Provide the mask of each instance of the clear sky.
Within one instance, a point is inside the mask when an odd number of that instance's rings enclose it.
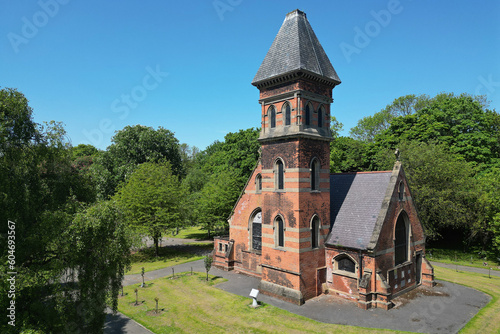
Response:
[[[53,0],[27,1],[0,0],[0,86],[16,88],[30,100],[36,122],[55,120],[63,122],[73,146],[86,142],[104,150],[115,132],[128,125],[162,126],[174,132],[179,141],[203,149],[216,140],[222,140],[226,133],[261,125],[257,89],[250,84],[288,12],[298,8],[305,12],[319,40],[342,81],[334,90],[332,112],[344,126],[344,135],[361,118],[379,111],[398,97],[407,94],[427,94],[433,96],[441,92],[485,94],[491,102],[490,107],[500,111],[500,1],[459,1],[407,0],[359,1],[279,0],[267,1],[245,0],[139,1]]]

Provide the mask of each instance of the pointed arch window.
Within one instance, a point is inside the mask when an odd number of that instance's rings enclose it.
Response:
[[[275,128],[276,126],[276,111],[274,107],[275,106],[270,106],[268,110],[268,114],[270,118],[270,128]]]
[[[311,114],[313,109],[311,104],[309,102],[306,106],[305,117],[305,124],[306,126],[310,126],[311,120]]]
[[[311,181],[311,190],[319,190],[319,178],[320,164],[317,158],[313,158],[313,159],[311,163],[311,169],[310,167],[311,175],[310,179]]]
[[[289,103],[287,102],[283,105],[282,110],[282,112],[284,116],[285,120],[285,126],[290,125],[291,123],[291,108]]]
[[[281,216],[277,216],[275,220],[275,243],[276,247],[284,247],[284,222],[282,217]]]
[[[400,181],[398,189],[398,196],[400,201],[403,201],[404,200],[404,196],[405,188],[403,181]]]
[[[256,175],[255,180],[255,184],[256,192],[261,192],[262,190],[262,177],[260,173]]]
[[[284,165],[282,160],[281,159],[277,159],[275,163],[275,189],[281,190],[284,189]]]
[[[262,250],[262,213],[260,209],[259,209],[255,211],[251,217],[250,221],[251,235],[251,249],[259,251]]]
[[[325,112],[324,114],[324,110],[323,106],[319,109],[318,114],[318,127],[321,128],[323,127],[323,119]]]
[[[313,249],[319,247],[319,240],[320,222],[318,216],[315,215],[312,220],[311,223],[311,246]]]
[[[403,211],[399,216],[395,226],[394,239],[395,264],[396,266],[405,262],[408,261],[408,254],[409,234],[409,230],[405,213]]]

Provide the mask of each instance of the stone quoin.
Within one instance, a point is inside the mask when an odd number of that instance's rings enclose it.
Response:
[[[296,9],[288,14],[252,82],[260,90],[261,118],[261,156],[229,218],[229,237],[215,237],[214,266],[261,278],[259,292],[301,305],[306,301],[323,293],[335,294],[353,300],[362,308],[391,308],[393,298],[420,285],[434,286],[433,268],[425,257],[425,234],[417,213],[401,163],[397,160],[392,171],[333,174],[329,172],[331,134],[330,123],[332,91],[341,81],[311,27],[304,12]]]

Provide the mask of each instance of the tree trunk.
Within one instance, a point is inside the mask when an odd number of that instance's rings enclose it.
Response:
[[[158,243],[159,239],[158,241],[159,238],[156,236],[154,236],[153,239],[155,246],[155,256],[158,257],[159,255],[159,248]]]

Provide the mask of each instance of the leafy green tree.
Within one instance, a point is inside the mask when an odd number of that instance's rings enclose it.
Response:
[[[93,201],[88,185],[73,166],[69,142],[61,124],[53,121],[42,126],[34,122],[31,109],[25,96],[16,90],[7,88],[0,90],[0,219],[0,240],[4,246],[7,240],[8,221],[15,222],[16,252],[15,269],[7,268],[7,247],[0,247],[0,271],[4,273],[11,271],[17,271],[16,284],[16,329],[22,330],[37,329],[49,332],[61,332],[67,328],[71,320],[70,314],[75,308],[67,296],[74,291],[74,287],[57,283],[64,277],[64,273],[71,265],[72,248],[66,246],[65,232],[69,229],[74,215],[85,204]],[[6,279],[0,282],[0,307],[6,308],[8,304]]]
[[[117,299],[122,283],[125,272],[130,266],[130,249],[133,245],[133,238],[128,227],[125,223],[124,216],[112,201],[98,203],[77,214],[72,223],[64,234],[69,267],[71,271],[71,276],[76,276],[78,280],[74,294],[67,294],[66,297],[73,299],[76,313],[69,329],[74,332],[79,331],[87,333],[96,333],[101,332],[104,325],[107,304],[116,312],[118,303]]]
[[[475,97],[464,94],[457,96],[451,93],[442,93],[430,100],[427,106],[419,110],[414,114],[404,117],[399,117],[392,120],[390,128],[376,139],[379,146],[388,147],[394,147],[403,141],[414,141],[428,142],[433,140],[446,145],[450,148],[451,153],[458,154],[467,161],[482,168],[487,168],[500,163],[500,115],[494,111],[484,109],[480,98]]]
[[[481,195],[479,205],[482,216],[477,222],[474,231],[478,234],[482,250],[487,250],[486,247],[491,244],[491,251],[494,257],[496,258],[500,257],[500,166],[496,166],[490,170],[479,175],[476,178],[481,191]]]
[[[96,155],[99,151],[97,148],[92,145],[88,144],[80,144],[75,147],[72,147],[71,150],[73,160],[75,160],[78,158],[92,156]]]
[[[330,170],[332,173],[351,172],[363,171],[368,169],[370,164],[367,153],[368,153],[368,143],[348,137],[338,137],[331,142],[330,147],[331,154],[330,155]]]
[[[433,239],[437,239],[444,233],[452,229],[463,231],[465,239],[475,237],[472,234],[473,228],[479,218],[478,214],[479,208],[478,204],[480,195],[473,177],[474,172],[470,165],[458,156],[451,153],[445,144],[414,142],[401,143],[400,147],[402,163],[419,213],[420,218],[426,229],[427,236]]]
[[[227,221],[242,189],[237,173],[233,171],[223,171],[219,173],[212,175],[199,194],[196,204],[198,221],[208,233],[209,239],[213,230],[228,230],[228,225]]]
[[[157,163],[166,160],[170,162],[172,171],[175,175],[182,176],[184,172],[179,147],[179,143],[172,132],[161,127],[156,130],[150,127],[139,125],[134,126],[127,126],[120,131],[118,131],[112,139],[112,144],[108,147],[106,151],[98,155],[92,167],[92,169],[98,193],[100,198],[106,199],[114,195],[119,185],[126,180],[127,176],[132,174],[136,167],[141,164],[147,162]]]
[[[350,136],[355,139],[368,142],[371,142],[375,140],[375,136],[383,132],[389,128],[393,119],[400,116],[406,116],[411,115],[428,105],[429,101],[429,97],[426,95],[417,96],[412,94],[397,98],[390,104],[380,111],[371,116],[367,116],[358,121],[357,125],[350,130]]]
[[[185,196],[181,187],[177,176],[172,173],[170,162],[162,163],[145,163],[140,165],[132,174],[124,185],[119,190],[115,198],[125,214],[128,222],[136,231],[149,236],[153,239],[155,247],[156,256],[158,256],[158,243],[164,233],[169,229],[176,228],[180,226],[184,220],[182,216],[183,211],[182,207]]]
[[[260,145],[257,140],[259,136],[260,130],[251,128],[244,130],[240,130],[236,133],[228,133],[225,137],[224,142],[216,141],[208,147],[199,156],[198,163],[204,173],[208,175],[215,174],[225,171],[231,171],[238,176],[240,184],[243,186],[255,167],[259,156],[259,151]]]

